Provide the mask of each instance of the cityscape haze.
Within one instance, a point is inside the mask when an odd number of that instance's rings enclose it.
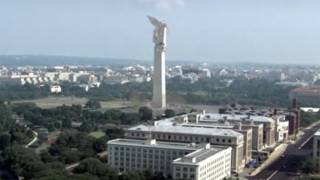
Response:
[[[320,56],[318,49],[320,41],[319,33],[320,25],[319,19],[320,15],[318,9],[320,2],[316,0],[303,1],[299,0],[264,0],[260,1],[248,0],[239,1],[233,0],[229,1],[209,0],[198,1],[192,0],[128,0],[112,1],[94,0],[90,1],[82,0],[62,1],[38,0],[24,1],[14,0],[6,1],[2,0],[0,4],[0,54],[13,55],[29,54],[34,55],[55,55],[101,57],[128,59],[137,59],[151,61],[153,57],[149,33],[151,33],[148,22],[140,21],[148,14],[153,15],[166,22],[170,28],[167,33],[170,41],[170,47],[167,60],[186,60],[212,62],[256,62],[305,64],[309,63],[318,64]]]

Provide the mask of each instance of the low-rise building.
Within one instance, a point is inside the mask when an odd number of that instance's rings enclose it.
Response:
[[[53,93],[61,93],[62,91],[62,89],[60,85],[52,85],[50,88],[50,92]]]
[[[164,141],[169,141],[191,143],[210,143],[213,145],[227,146],[232,148],[232,164],[231,164],[233,171],[239,171],[243,168],[245,163],[243,155],[244,147],[244,138],[243,134],[231,129],[226,129],[207,127],[193,127],[188,124],[179,124],[173,120],[175,118],[166,119],[154,122],[154,125],[141,125],[135,126],[130,128],[125,131],[125,138],[142,139],[146,139],[150,138],[159,140]]]
[[[315,105],[319,103],[320,99],[320,86],[307,86],[303,87],[299,87],[295,89],[294,89],[290,92],[289,96],[291,100],[296,99],[299,103],[311,105]]]
[[[276,133],[275,138],[277,142],[283,142],[287,141],[289,134],[289,121],[286,120],[286,116],[284,115],[277,115],[273,117],[275,121],[275,125],[276,129],[275,131]]]
[[[225,123],[238,124],[240,121],[243,125],[246,124],[262,124],[263,126],[263,142],[265,146],[273,146],[275,143],[275,122],[272,118],[263,116],[244,115],[224,114],[207,113],[201,121],[204,122],[216,122]]]
[[[206,179],[206,177],[217,177],[217,179],[221,179],[229,177],[231,173],[231,148],[217,147],[213,147],[209,144],[179,143],[157,141],[154,139],[141,140],[131,139],[116,139],[108,141],[108,163],[110,167],[120,172],[137,171],[150,170],[153,172],[161,172],[167,176],[172,176],[176,179],[192,179],[197,180]]]
[[[223,149],[213,148],[206,148],[200,149],[185,156],[177,159],[173,161],[173,176],[172,174],[173,179],[179,179],[202,180],[221,180],[231,176],[231,147]]]

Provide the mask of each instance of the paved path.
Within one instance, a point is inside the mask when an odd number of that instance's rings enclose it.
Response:
[[[34,138],[26,145],[24,146],[27,148],[28,148],[35,143],[38,139],[38,133],[33,130],[32,131],[34,135]]]
[[[72,164],[65,167],[65,170],[71,170],[78,166],[80,163],[78,162],[73,164]]]

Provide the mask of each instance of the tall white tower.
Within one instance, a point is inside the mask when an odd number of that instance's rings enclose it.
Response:
[[[149,19],[151,23],[155,28],[153,34],[153,41],[155,45],[154,48],[154,63],[153,84],[153,93],[152,106],[155,108],[165,108],[166,106],[166,96],[165,65],[165,54],[166,42],[167,30],[167,26],[165,23],[161,22],[156,19],[152,17],[148,16]]]

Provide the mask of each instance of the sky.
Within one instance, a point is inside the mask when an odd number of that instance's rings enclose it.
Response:
[[[203,62],[223,62],[290,63],[320,63],[320,0],[315,0],[0,0],[0,55],[18,54],[82,56],[138,59],[152,61],[153,57],[153,50],[152,35],[153,27],[145,16],[151,15],[165,22],[168,26],[167,60],[189,60]]]

